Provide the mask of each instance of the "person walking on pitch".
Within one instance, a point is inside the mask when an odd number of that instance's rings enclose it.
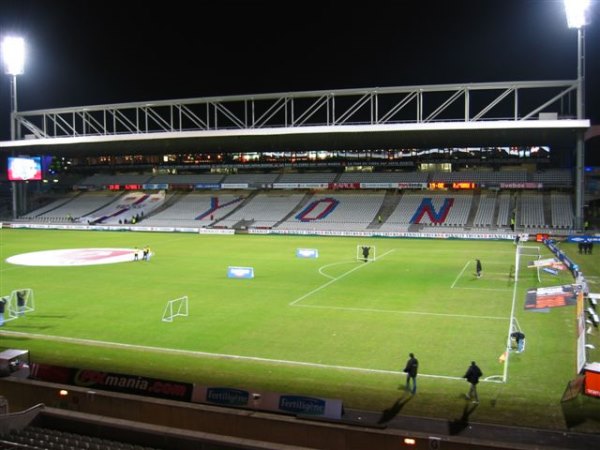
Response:
[[[406,390],[410,390],[413,395],[416,394],[417,385],[416,384],[416,379],[418,371],[418,361],[415,357],[413,353],[409,353],[409,358],[403,371],[407,374],[406,383]],[[410,387],[410,382],[412,379],[412,390]]]
[[[479,379],[483,374],[481,370],[477,365],[475,361],[472,361],[471,364],[463,377],[470,383],[470,388],[469,392],[466,396],[466,400],[471,400],[475,403],[479,403],[479,400],[477,390],[477,386]]]

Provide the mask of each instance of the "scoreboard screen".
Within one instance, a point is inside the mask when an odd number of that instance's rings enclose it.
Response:
[[[432,182],[428,183],[428,190],[445,190],[449,189],[460,190],[471,190],[477,187],[476,183],[470,182],[454,182],[450,183],[438,182]]]
[[[455,189],[467,189],[467,190],[471,189],[475,189],[476,185],[475,183],[469,182],[455,182],[453,183],[452,184],[452,188]]]
[[[107,185],[108,189],[113,191],[124,190],[143,190],[143,185],[139,184],[126,184],[122,185],[118,184],[109,184],[111,185]]]

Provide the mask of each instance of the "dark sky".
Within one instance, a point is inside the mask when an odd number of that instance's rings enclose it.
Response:
[[[0,34],[17,33],[26,38],[28,51],[26,73],[18,78],[18,107],[23,110],[223,95],[265,93],[289,91],[474,82],[576,79],[577,32],[567,28],[562,0],[421,0],[359,1],[359,6],[351,6],[350,1],[236,0],[203,1],[75,0],[0,0]],[[586,62],[587,114],[595,125],[600,123],[600,5],[593,0],[592,23],[586,29]],[[0,76],[0,136],[6,140],[10,104],[8,75]]]

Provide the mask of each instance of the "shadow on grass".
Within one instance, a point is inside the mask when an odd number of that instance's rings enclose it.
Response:
[[[579,395],[578,397],[568,401],[561,402],[561,408],[567,428],[571,429],[576,428],[589,422],[600,423],[600,409],[598,406],[598,399],[583,395]]]
[[[396,400],[396,401],[391,407],[383,411],[382,415],[377,423],[380,424],[386,423],[393,419],[393,418],[397,416],[402,409],[413,397],[413,396],[408,393],[406,393]]]
[[[449,432],[450,435],[455,435],[460,434],[463,430],[469,426],[469,417],[475,410],[479,405],[476,403],[467,402],[464,407],[462,415],[460,418],[453,420],[448,422]]]

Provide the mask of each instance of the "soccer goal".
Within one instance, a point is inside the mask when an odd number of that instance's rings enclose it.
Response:
[[[362,261],[376,261],[376,247],[372,245],[360,244],[356,248],[356,259]]]
[[[8,321],[16,319],[26,314],[26,313],[35,311],[35,306],[33,290],[29,288],[23,288],[21,289],[13,290],[10,295],[6,307],[6,313],[5,321]]]
[[[188,297],[184,296],[179,298],[168,301],[164,310],[162,320],[164,322],[172,322],[175,317],[180,316],[188,317]]]
[[[515,282],[519,280],[520,272],[523,269],[527,270],[528,266],[530,265],[529,262],[533,262],[537,261],[541,259],[541,252],[539,246],[532,246],[518,245],[516,249],[515,262],[515,271],[514,276]],[[535,266],[538,282],[541,282],[540,270],[540,266],[536,264]]]

